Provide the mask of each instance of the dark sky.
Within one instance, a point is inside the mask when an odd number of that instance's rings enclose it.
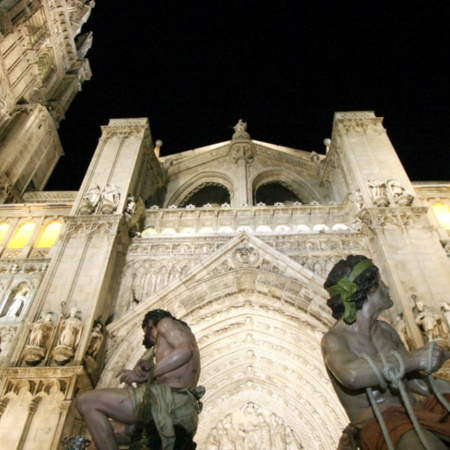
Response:
[[[47,187],[51,190],[78,190],[100,136],[100,126],[107,124],[110,118],[133,117],[149,117],[153,139],[163,139],[162,155],[167,155],[231,139],[233,125],[241,118],[248,122],[248,131],[253,139],[304,150],[324,153],[323,139],[330,136],[334,111],[370,110],[382,117],[389,136],[412,180],[450,180],[449,158],[450,124],[449,62],[450,58],[450,2],[446,0],[402,1],[262,0],[167,1],[131,0],[124,2],[99,0],[82,31],[93,31],[95,43],[87,55],[94,75],[75,99],[60,127],[60,133],[65,153]]]

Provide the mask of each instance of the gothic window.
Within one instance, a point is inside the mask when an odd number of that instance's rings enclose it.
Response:
[[[32,235],[35,228],[35,222],[26,222],[17,229],[9,243],[8,248],[13,249],[19,249],[25,247],[28,243]]]
[[[273,205],[277,203],[282,203],[285,205],[291,204],[295,202],[303,202],[291,189],[280,182],[271,182],[262,185],[256,190],[255,197],[255,205],[262,203],[268,205]]]
[[[205,183],[193,191],[189,193],[189,195],[183,199],[179,206],[184,207],[188,205],[193,205],[196,207],[201,207],[207,204],[214,206],[216,205],[219,206],[224,203],[230,203],[230,194],[227,188],[220,184],[209,183]]]
[[[5,223],[1,223],[0,226],[0,245],[2,244],[3,240],[5,237],[9,229],[9,224]]]
[[[45,228],[40,237],[36,246],[36,248],[48,248],[52,247],[55,243],[59,235],[62,226],[61,222],[57,221],[53,221],[45,226]]]

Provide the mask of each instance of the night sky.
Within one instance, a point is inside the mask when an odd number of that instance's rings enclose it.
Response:
[[[229,140],[239,117],[248,123],[247,130],[253,139],[298,149],[324,153],[323,139],[330,137],[334,112],[369,110],[382,117],[389,136],[411,180],[450,180],[450,112],[449,67],[450,53],[450,4],[447,0],[407,1],[287,1],[225,0],[176,2],[172,1],[130,0],[124,2],[99,0],[82,31],[94,31],[93,46],[87,54],[93,73],[92,79],[84,84],[60,126],[60,134],[65,152],[47,186],[48,190],[78,190],[101,135],[100,126],[107,124],[110,118],[149,117],[153,140],[161,139],[164,143],[162,154],[167,155]]]

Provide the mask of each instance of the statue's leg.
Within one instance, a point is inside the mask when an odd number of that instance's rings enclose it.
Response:
[[[111,388],[89,391],[82,394],[77,398],[77,407],[84,420],[87,427],[97,446],[98,450],[117,450],[118,448],[113,427],[110,422],[110,418],[126,424],[133,424],[135,420],[132,404],[128,390],[120,388]]]

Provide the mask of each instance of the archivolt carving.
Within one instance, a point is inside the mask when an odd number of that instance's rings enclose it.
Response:
[[[213,294],[207,301],[200,301],[196,291],[187,288],[185,295],[189,298],[173,299],[167,304],[164,299],[159,299],[158,306],[168,309],[191,325],[198,339],[202,354],[203,368],[201,383],[206,384],[207,394],[196,441],[204,448],[210,432],[228,414],[233,415],[251,402],[261,411],[276,415],[285,426],[296,430],[296,438],[306,448],[317,448],[332,449],[346,420],[324,370],[320,349],[320,340],[329,324],[309,314],[301,305],[309,302],[302,300],[293,303],[270,292],[270,286],[275,283],[275,278],[267,282],[265,292],[254,290],[238,290],[233,294],[222,297],[218,296],[211,280],[205,288]],[[124,366],[132,366],[135,360],[143,356],[144,350],[140,343],[142,339],[142,331],[133,326],[131,332],[125,339],[118,337],[121,344],[109,362],[99,386],[114,386],[116,382],[111,375],[112,371]],[[213,281],[215,286],[222,285],[224,281],[221,277]],[[300,283],[294,297],[302,299]],[[246,274],[256,271],[248,268],[241,276],[246,280]],[[313,432],[317,429],[323,430],[320,436]],[[306,296],[312,295],[305,289]],[[145,310],[153,306],[147,304]],[[274,293],[281,293],[275,288]],[[133,353],[130,358],[130,348]]]

